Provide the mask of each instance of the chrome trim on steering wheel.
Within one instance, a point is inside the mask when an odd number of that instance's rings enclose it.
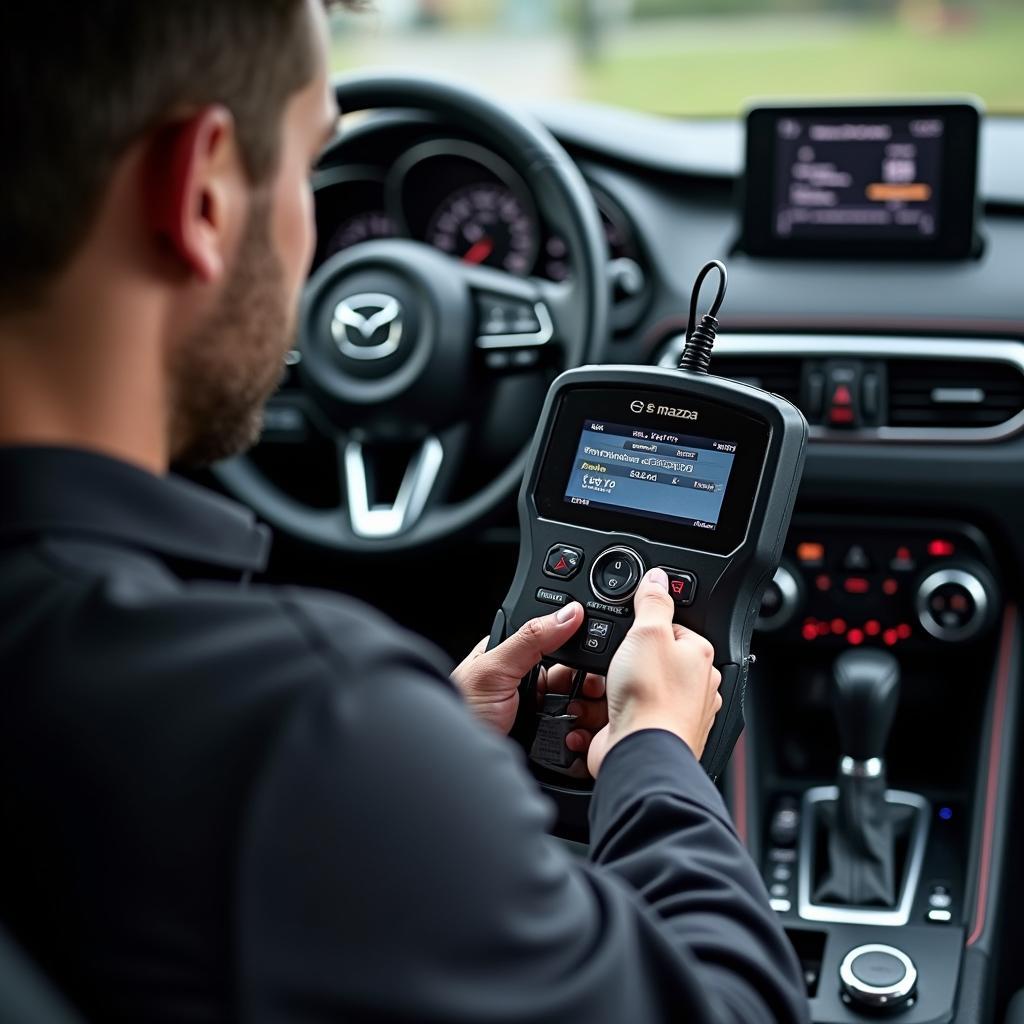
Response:
[[[353,532],[360,537],[379,539],[393,537],[406,531],[419,519],[435,484],[444,458],[444,447],[436,437],[430,436],[423,443],[407,467],[394,504],[375,504],[371,508],[363,446],[360,442],[350,442],[345,445],[343,463],[348,508]]]
[[[476,338],[476,347],[486,350],[519,347],[539,347],[548,343],[554,335],[554,327],[552,319],[546,305],[542,302],[535,302],[534,310],[540,330],[532,333],[492,335],[481,335]]]

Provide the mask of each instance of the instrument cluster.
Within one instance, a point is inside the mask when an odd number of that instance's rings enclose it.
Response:
[[[485,265],[518,276],[534,275],[558,282],[572,277],[571,256],[563,239],[543,223],[527,185],[509,164],[484,146],[458,138],[437,138],[421,141],[404,150],[390,166],[348,163],[319,170],[314,176],[318,240],[313,269],[338,252],[374,239],[401,237],[421,241],[465,263]],[[640,249],[634,229],[625,213],[606,193],[591,185],[605,231],[616,291],[637,295],[645,286]]]

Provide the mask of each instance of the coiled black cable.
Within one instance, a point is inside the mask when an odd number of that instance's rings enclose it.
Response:
[[[698,274],[692,291],[686,337],[686,343],[678,365],[679,369],[701,374],[708,374],[713,346],[716,339],[719,323],[716,317],[723,303],[728,283],[728,274],[725,266],[720,260],[712,260],[705,265]],[[714,300],[707,313],[703,314],[698,325],[696,312],[702,286],[707,276],[713,270],[718,270],[720,276],[718,289]]]

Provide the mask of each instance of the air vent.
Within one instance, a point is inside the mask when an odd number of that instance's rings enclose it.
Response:
[[[1024,376],[1016,365],[993,361],[917,359],[889,359],[888,364],[889,396],[889,426],[925,428],[981,428],[998,426],[1024,410]]]
[[[793,403],[799,405],[801,386],[802,360],[796,358],[776,357],[734,357],[717,353],[712,360],[713,372],[725,377],[755,386],[763,390],[779,395]]]

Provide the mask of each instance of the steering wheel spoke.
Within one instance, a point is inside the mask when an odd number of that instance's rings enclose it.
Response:
[[[436,433],[427,434],[411,444],[372,440],[364,435],[349,435],[338,438],[339,457],[345,512],[353,534],[362,539],[378,541],[398,537],[412,530],[430,509],[443,502],[456,475],[466,441],[467,429],[466,424],[458,424]]]

